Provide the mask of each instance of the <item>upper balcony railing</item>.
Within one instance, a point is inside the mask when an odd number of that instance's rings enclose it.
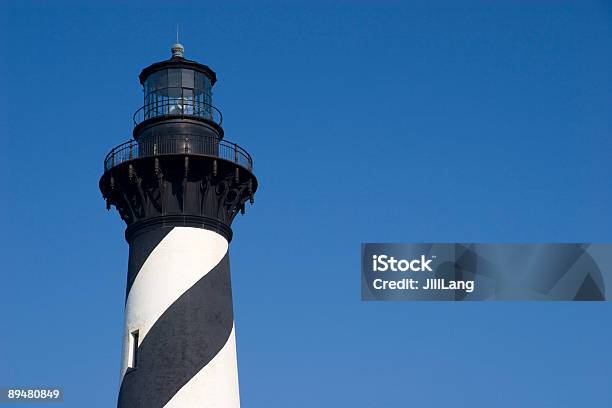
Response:
[[[111,150],[104,160],[104,170],[107,171],[115,166],[127,161],[144,157],[185,154],[204,156],[219,158],[233,162],[251,171],[253,167],[253,162],[251,157],[248,152],[236,144],[225,140],[220,140],[214,137],[208,136],[180,134],[153,138],[138,141],[134,140],[127,141]]]
[[[170,115],[193,116],[207,119],[221,125],[223,117],[220,111],[215,107],[209,103],[181,97],[169,98],[148,103],[136,111],[133,117],[134,127],[146,120],[156,117],[160,117]]]

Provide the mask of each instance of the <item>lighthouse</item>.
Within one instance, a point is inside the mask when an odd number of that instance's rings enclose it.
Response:
[[[125,234],[129,249],[119,395],[117,406],[121,408],[185,408],[196,407],[233,408],[240,406],[237,368],[236,345],[228,249],[232,236],[231,223],[238,213],[244,214],[247,201],[252,204],[257,185],[251,156],[242,147],[225,139],[221,113],[212,103],[212,89],[217,79],[215,72],[207,66],[185,58],[183,45],[174,44],[170,59],[155,63],[143,69],[139,76],[144,96],[143,106],[134,113],[133,138],[111,150],[104,160],[104,172],[99,183],[108,210],[114,206],[127,226]]]

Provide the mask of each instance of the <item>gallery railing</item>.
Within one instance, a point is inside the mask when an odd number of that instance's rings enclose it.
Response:
[[[104,160],[104,170],[106,171],[124,162],[138,158],[156,156],[184,154],[206,156],[219,158],[233,162],[242,166],[251,171],[253,167],[252,159],[248,152],[236,144],[225,140],[220,140],[212,136],[190,135],[172,135],[168,136],[148,138],[141,141],[131,140],[120,145],[111,150]]]
[[[149,103],[145,105],[136,111],[133,116],[134,127],[146,120],[156,117],[172,115],[193,116],[204,118],[221,125],[223,118],[221,112],[215,107],[208,103],[179,97],[177,98],[169,98]]]

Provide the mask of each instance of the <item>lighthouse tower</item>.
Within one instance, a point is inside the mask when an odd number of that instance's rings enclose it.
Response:
[[[129,253],[121,366],[121,382],[117,406],[121,408],[180,408],[203,407],[227,408],[240,407],[228,247],[232,237],[231,223],[238,212],[244,213],[247,200],[252,203],[257,186],[251,156],[237,144],[225,140],[221,113],[212,104],[212,88],[216,81],[216,73],[207,66],[185,58],[183,46],[174,44],[171,59],[152,64],[141,71],[139,78],[144,90],[144,104],[134,115],[133,139],[112,149],[104,161],[104,171],[99,184],[108,209],[113,205],[127,225],[125,236],[129,246]]]

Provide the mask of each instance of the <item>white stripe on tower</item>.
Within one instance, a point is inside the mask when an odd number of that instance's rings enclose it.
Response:
[[[142,265],[134,274],[133,283],[128,286],[125,317],[124,344],[121,368],[122,380],[118,407],[133,408],[191,407],[202,406],[225,408],[240,407],[228,256],[228,241],[216,232],[199,228],[175,227],[164,231],[146,232],[130,241],[130,259],[143,259]],[[138,347],[134,364],[132,345],[137,331]]]
[[[234,328],[232,328],[231,335],[224,347],[211,361],[174,395],[174,396],[164,408],[178,408],[208,406],[211,407],[240,407],[238,378],[237,373],[236,348]],[[202,405],[202,401],[211,402],[211,405]],[[227,375],[235,373],[237,375]]]

